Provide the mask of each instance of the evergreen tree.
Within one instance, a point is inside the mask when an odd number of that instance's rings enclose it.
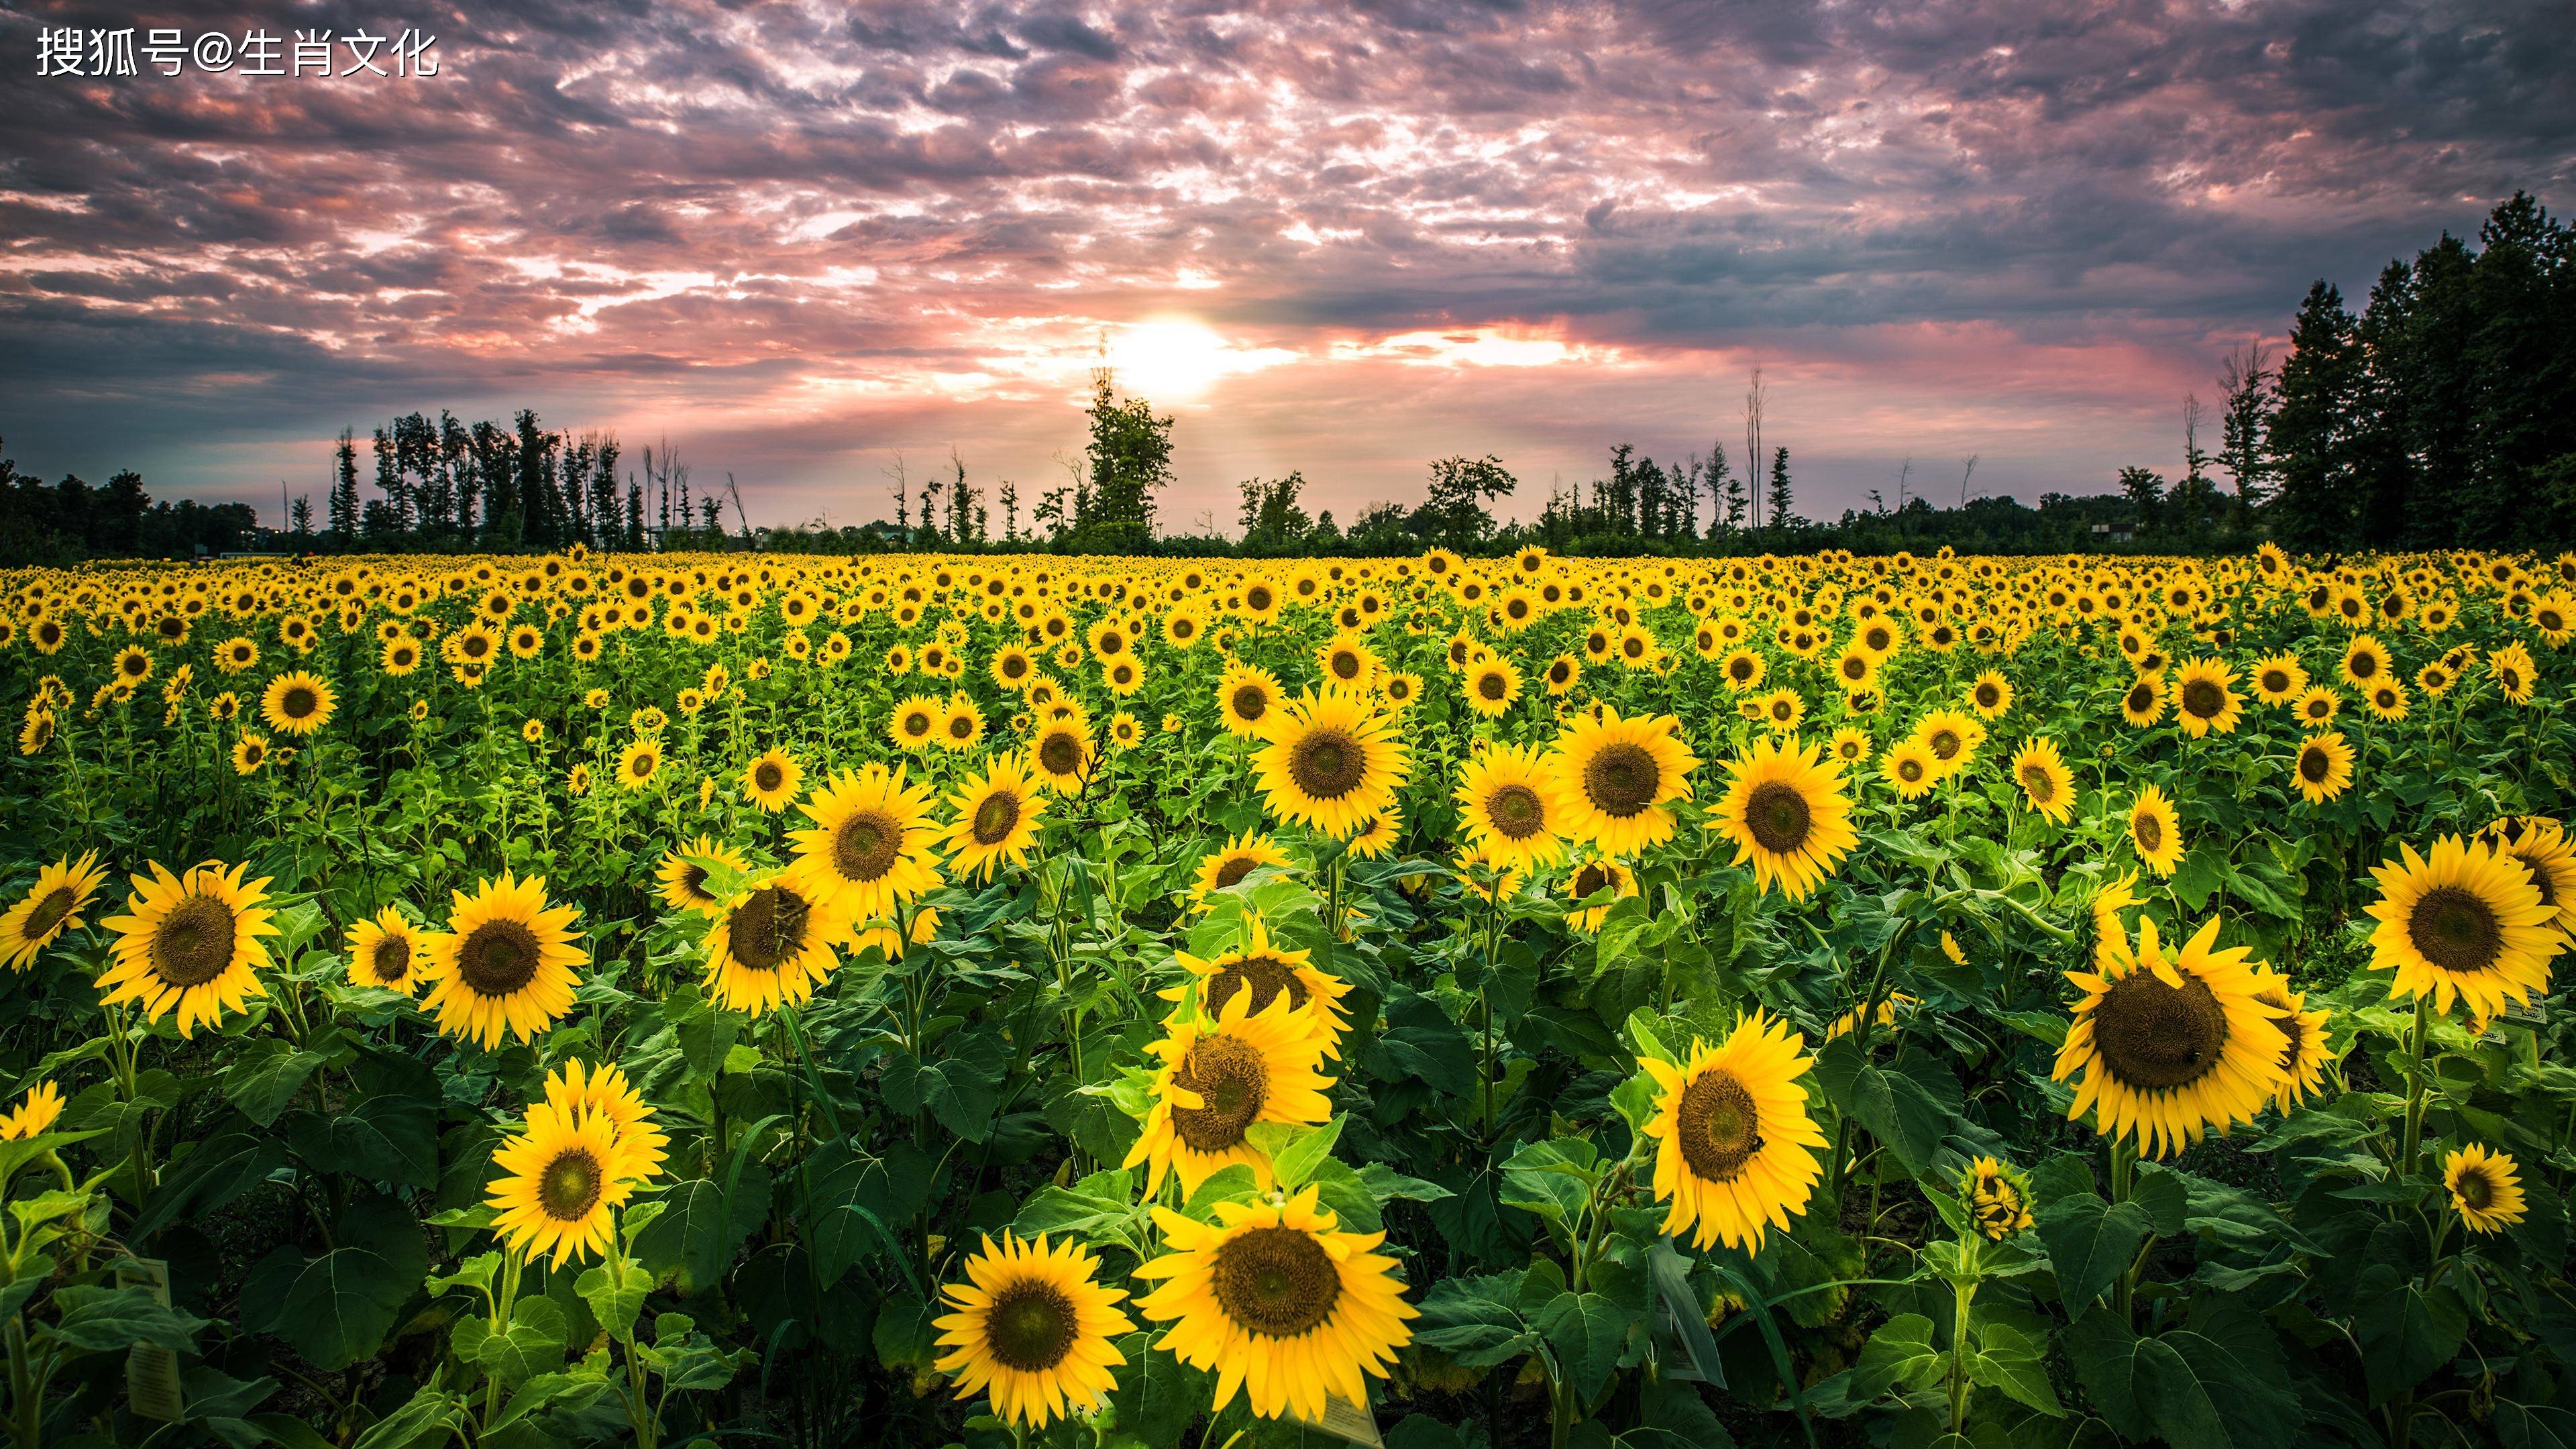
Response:
[[[1783,445],[1774,451],[1767,496],[1767,509],[1771,528],[1796,528],[1803,522],[1793,512],[1793,491],[1789,467],[1789,450]]]
[[[335,545],[342,548],[351,546],[357,535],[360,518],[354,430],[345,428],[338,441],[334,479],[328,498],[328,514]]]
[[[2271,468],[2279,486],[2269,509],[2272,535],[2282,544],[2296,550],[2323,551],[2349,542],[2357,521],[2351,454],[2362,383],[2362,359],[2356,321],[2345,308],[2338,289],[2321,279],[2313,284],[2292,326],[2290,354],[2283,360],[2277,385],[2278,405],[2270,427]]]

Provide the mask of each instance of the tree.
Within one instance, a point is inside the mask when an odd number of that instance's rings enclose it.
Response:
[[[1144,551],[1152,544],[1157,492],[1172,481],[1172,416],[1157,417],[1146,399],[1118,397],[1108,368],[1094,372],[1095,396],[1088,412],[1090,439],[1086,454],[1089,494],[1086,508],[1077,508],[1077,545],[1087,551]]]
[[[141,551],[143,519],[151,503],[140,474],[130,469],[113,474],[90,504],[90,547],[101,552],[131,554]]]
[[[1427,499],[1413,519],[1413,532],[1452,548],[1467,549],[1481,544],[1494,530],[1494,519],[1486,506],[1514,493],[1518,481],[1492,454],[1476,459],[1455,455],[1432,461]]]
[[[1259,549],[1293,549],[1304,542],[1315,525],[1298,503],[1305,484],[1300,472],[1295,472],[1276,480],[1248,479],[1238,486],[1243,504],[1239,518],[1244,533],[1242,545],[1247,552]]]
[[[2141,534],[2153,533],[2160,527],[2165,481],[2161,475],[2143,467],[2127,466],[2119,470],[2118,481],[2120,489],[2129,501],[2136,530]]]
[[[347,549],[355,539],[360,521],[354,430],[344,429],[338,440],[334,480],[328,496],[328,513],[331,532],[336,546]]]
[[[1783,445],[1774,451],[1768,488],[1768,514],[1771,528],[1796,528],[1804,522],[1793,512],[1793,491],[1789,467],[1789,450]]]
[[[2250,343],[2240,352],[2231,352],[2223,362],[2219,378],[2225,400],[2221,423],[2221,445],[2216,462],[2229,471],[2236,500],[2241,510],[2258,506],[2266,495],[2268,468],[2267,437],[2272,405],[2270,390],[2272,377],[2263,345]]]
[[[2356,523],[2351,450],[2362,377],[2362,362],[2355,320],[2344,306],[2338,289],[2321,279],[2313,284],[2292,326],[2289,353],[2282,364],[2277,385],[2278,403],[2270,429],[2271,466],[2278,485],[2269,510],[2273,537],[2293,550],[2320,551],[2349,540]]]
[[[293,534],[298,547],[309,547],[312,531],[313,513],[308,496],[299,495],[295,498],[290,513]]]

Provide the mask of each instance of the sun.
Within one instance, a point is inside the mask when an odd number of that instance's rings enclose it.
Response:
[[[1294,354],[1280,349],[1239,347],[1201,321],[1172,315],[1124,324],[1107,337],[1105,362],[1121,392],[1157,402],[1191,400],[1202,396],[1221,376],[1259,370],[1289,360]]]

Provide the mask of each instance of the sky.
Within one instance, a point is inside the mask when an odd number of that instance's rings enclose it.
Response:
[[[1178,420],[1166,531],[1232,527],[1240,479],[1301,471],[1312,509],[1418,499],[1432,457],[1494,453],[1523,481],[1513,514],[1600,473],[1617,442],[1667,461],[1721,447],[1741,470],[1747,376],[1763,370],[1767,444],[1789,446],[1802,514],[1827,518],[1906,488],[1945,503],[1973,494],[2105,493],[2125,463],[2179,472],[2185,394],[2212,401],[2229,350],[2282,336],[2312,278],[2363,294],[2377,271],[2524,187],[2562,211],[2576,202],[2576,25],[2547,3],[2013,3],[2009,0],[1059,4],[369,0],[111,7],[0,1],[0,448],[44,477],[138,469],[155,496],[250,501],[272,522],[282,488],[322,501],[332,437],[413,410],[495,418],[532,406],[548,426],[674,446],[702,485],[733,475],[757,525],[888,515],[886,469],[964,466],[979,487],[1053,488],[1082,442],[1088,372],[1100,360]],[[351,36],[434,35],[435,76],[180,74],[37,76],[46,29],[333,37],[332,69],[352,68]]]

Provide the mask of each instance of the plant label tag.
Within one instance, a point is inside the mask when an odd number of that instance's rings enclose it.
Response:
[[[1323,1415],[1309,1419],[1291,1407],[1288,1416],[1310,1427],[1335,1436],[1350,1443],[1367,1446],[1371,1449],[1384,1449],[1384,1443],[1372,1411],[1364,1405],[1356,1405],[1337,1395],[1327,1394]]]
[[[157,1345],[137,1344],[129,1350],[126,1371],[130,1410],[137,1416],[175,1424],[185,1419],[184,1398],[175,1352]],[[116,1265],[113,1278],[118,1288],[142,1287],[149,1290],[159,1307],[170,1307],[169,1270],[165,1260],[130,1258]]]
[[[2547,1016],[2545,1001],[2533,1000],[2528,1002],[2506,1001],[2498,1015],[2498,1020],[2539,1029],[2546,1026]]]

